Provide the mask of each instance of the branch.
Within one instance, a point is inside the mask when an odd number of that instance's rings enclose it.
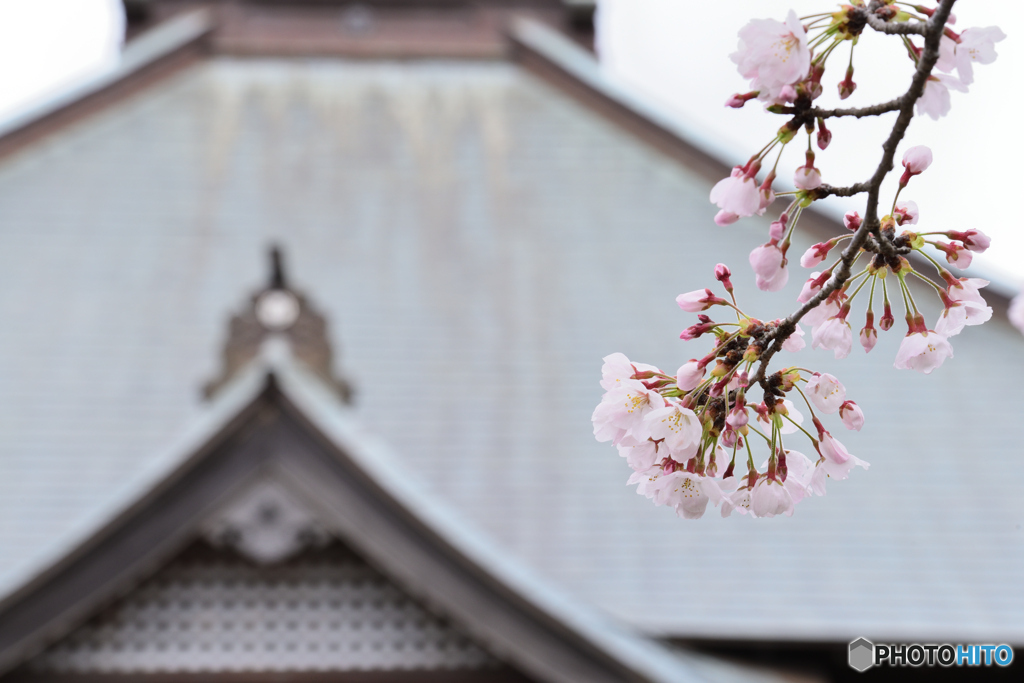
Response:
[[[892,169],[896,150],[914,116],[913,108],[923,93],[929,76],[939,56],[939,44],[947,19],[956,0],[942,0],[927,24],[914,25],[922,31],[881,31],[888,33],[922,33],[925,37],[925,45],[908,91],[898,99],[900,103],[898,117],[889,136],[883,145],[883,156],[870,181],[839,190],[848,190],[865,185],[868,196],[864,220],[842,255],[837,271],[816,295],[781,322],[769,339],[773,343],[760,355],[758,371],[750,384],[760,384],[768,392],[766,374],[769,361],[781,349],[783,344],[795,331],[797,323],[809,312],[823,302],[849,280],[852,267],[871,235],[886,257],[897,255],[893,245],[881,237],[878,210],[879,193],[882,181]],[[869,23],[877,30],[881,30],[872,23],[873,12],[869,12]],[[878,2],[872,2],[872,9],[877,6]]]
[[[835,109],[828,110],[815,108],[807,109],[806,114],[818,118],[851,117],[861,118],[871,116],[875,116],[893,111],[899,110],[902,104],[903,97],[899,97],[887,102],[865,107],[857,108]],[[797,112],[794,108],[793,113]]]
[[[847,197],[856,195],[865,192],[869,191],[869,183],[865,182],[861,182],[845,187],[837,187],[826,184],[822,184],[812,191],[815,200],[823,199],[829,196]]]
[[[866,19],[868,24],[872,29],[881,33],[892,35],[927,35],[932,23],[931,19],[927,24],[921,23],[912,24],[910,23],[892,23],[877,16],[875,12],[883,6],[879,1],[873,0],[870,5],[866,14]]]

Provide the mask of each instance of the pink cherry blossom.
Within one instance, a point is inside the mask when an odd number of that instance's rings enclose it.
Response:
[[[917,101],[916,108],[918,114],[928,115],[934,120],[938,120],[949,112],[951,105],[950,89],[960,92],[967,92],[967,87],[958,78],[944,74],[931,75],[927,80],[922,97]]]
[[[788,281],[788,271],[785,266],[785,258],[778,246],[768,243],[754,249],[750,254],[749,261],[754,271],[757,287],[762,290],[774,292],[782,289]]]
[[[956,49],[956,41],[948,35],[942,35],[940,39],[939,52],[939,57],[934,68],[946,73],[953,71],[956,67],[955,53]]]
[[[794,185],[801,190],[812,190],[817,188],[823,183],[819,169],[812,166],[801,166],[795,171],[794,180]]]
[[[826,127],[824,119],[818,119],[817,145],[820,150],[825,150],[829,145],[832,139],[832,132]]]
[[[798,503],[806,497],[811,495],[810,486],[815,467],[809,458],[802,453],[792,450],[787,450],[785,456],[788,472],[783,485],[791,495],[794,505]]]
[[[729,412],[726,418],[726,424],[734,430],[738,430],[745,426],[749,423],[749,416],[746,408],[738,406]]]
[[[980,230],[975,229],[971,229],[963,232],[957,231],[951,231],[947,234],[950,239],[961,241],[968,250],[977,253],[983,253],[990,247],[991,243],[990,237]]]
[[[665,400],[658,392],[642,386],[625,385],[613,389],[605,393],[592,416],[595,437],[599,442],[610,441],[615,445],[623,444],[634,445],[646,440],[649,436],[644,425],[644,418],[650,411],[665,407]]]
[[[702,517],[709,501],[714,501],[716,506],[724,496],[715,479],[680,470],[675,471],[658,477],[650,488],[655,505],[667,505],[673,507],[679,516],[689,519],[694,519]]]
[[[1012,300],[1008,310],[1008,317],[1011,323],[1024,335],[1024,294],[1017,294]]]
[[[733,286],[731,282],[731,271],[727,265],[720,263],[715,266],[715,276],[718,281],[722,283],[726,290],[731,292],[733,290]]]
[[[689,391],[697,387],[705,373],[705,367],[701,365],[696,359],[691,359],[690,361],[681,366],[677,372],[676,380],[678,388],[683,391]]]
[[[790,493],[781,482],[772,480],[766,477],[758,481],[750,495],[751,512],[758,517],[771,517],[782,514],[793,515],[794,503]]]
[[[678,295],[676,299],[677,304],[685,311],[695,313],[709,309],[711,306],[725,303],[724,299],[715,296],[710,289],[705,288],[701,290],[696,290]]]
[[[872,327],[868,327],[866,326],[860,331],[859,340],[866,353],[869,353],[874,348],[877,343],[878,338],[876,330]]]
[[[800,263],[803,268],[810,268],[822,262],[827,256],[834,244],[833,242],[829,241],[816,244],[809,248],[801,257]]]
[[[820,439],[819,450],[824,457],[834,463],[839,464],[845,463],[852,457],[843,444],[833,437],[829,432],[825,431]]]
[[[783,400],[784,414],[789,416],[787,420],[777,413],[773,418],[778,418],[780,432],[784,435],[795,433],[798,431],[797,425],[802,425],[804,421],[804,417],[789,399]],[[759,412],[756,417],[757,422],[766,429],[772,429],[772,422]]]
[[[933,158],[931,150],[927,146],[919,145],[907,149],[903,157],[902,164],[908,173],[912,175],[917,175],[925,171],[932,164]]]
[[[860,431],[864,424],[864,416],[863,412],[855,402],[851,401],[846,401],[841,406],[839,410],[840,417],[845,427],[850,430]]]
[[[813,296],[819,292],[824,284],[824,281],[818,283],[818,279],[821,275],[821,272],[812,272],[810,276],[803,286],[797,300],[802,303],[810,301]]]
[[[840,444],[842,451],[847,458],[840,463],[823,452],[824,457],[818,463],[813,474],[809,488],[817,495],[825,495],[826,482],[830,478],[838,480],[843,480],[847,479],[850,471],[857,465],[866,470],[871,466],[866,462],[848,453]],[[835,444],[840,443],[829,437]]]
[[[740,216],[736,214],[723,210],[719,210],[713,219],[716,225],[723,226],[729,225],[739,220]]]
[[[976,301],[954,301],[952,306],[944,309],[935,327],[936,332],[948,338],[959,334],[965,326],[980,325],[990,320],[993,314],[992,308]]]
[[[915,201],[908,200],[897,203],[893,216],[897,218],[900,225],[913,224],[917,224],[919,217],[919,210]]]
[[[798,352],[805,348],[806,344],[804,331],[798,323],[796,326],[795,332],[784,341],[782,346],[783,350],[790,352]]]
[[[695,455],[700,443],[703,430],[700,420],[693,412],[675,403],[663,407],[649,411],[644,419],[647,434],[655,440],[664,439],[663,446],[668,449],[669,455],[678,462],[684,462]]]
[[[730,176],[719,181],[712,189],[710,195],[710,201],[718,206],[721,210],[721,220],[716,216],[716,224],[723,225],[731,223],[741,217],[751,216],[760,211],[761,199],[758,186],[753,177],[747,174],[742,167],[736,166]]]
[[[806,323],[812,327],[812,333],[825,322],[839,313],[840,307],[835,301],[826,301],[821,303],[803,316],[802,322]]]
[[[862,220],[857,211],[853,211],[844,215],[843,223],[846,228],[852,231],[856,231],[860,227]]]
[[[603,359],[601,387],[607,391],[622,386],[630,385],[642,388],[641,382],[632,378],[636,372],[654,371],[660,372],[656,367],[643,364],[633,364],[623,353],[614,353],[607,356]]]
[[[806,76],[810,67],[811,54],[807,44],[807,35],[795,12],[790,10],[784,23],[770,19],[754,19],[740,30],[738,50],[729,57],[737,64],[739,73],[745,78],[750,79],[750,88],[759,92],[759,99],[772,102],[779,100],[785,86],[796,83]]]
[[[846,397],[845,387],[833,376],[827,373],[815,373],[807,383],[804,391],[810,401],[822,412],[826,414],[832,414],[839,410]]]
[[[954,60],[961,81],[966,85],[973,83],[973,64],[991,64],[997,57],[994,44],[1005,39],[1006,35],[996,26],[981,28],[970,28],[963,31],[960,36],[960,41],[955,48]]]
[[[934,331],[927,331],[910,333],[903,339],[894,364],[895,369],[912,369],[927,374],[941,366],[945,359],[953,357],[953,350],[946,337]]]
[[[619,455],[625,458],[629,466],[636,472],[646,471],[653,467],[659,458],[657,445],[649,439],[634,446],[619,444],[617,448]]]
[[[971,265],[973,258],[973,253],[960,245],[941,242],[936,242],[935,246],[945,253],[947,262],[959,269],[966,269]]]
[[[959,278],[958,282],[959,286],[950,286],[947,290],[947,296],[954,301],[968,301],[977,303],[984,306],[988,305],[981,295],[979,290],[990,284],[989,281],[979,278]]]
[[[733,108],[742,108],[747,101],[757,97],[758,93],[755,91],[745,93],[737,93],[733,95],[726,101],[725,106]]]
[[[752,512],[751,505],[751,491],[748,487],[743,486],[725,495],[722,501],[721,508],[721,513],[722,517],[729,517],[734,510],[744,515],[749,513],[754,517],[758,516]],[[732,477],[729,479],[736,479],[736,477]]]
[[[834,357],[838,359],[846,358],[852,348],[852,328],[845,319],[833,316],[812,330],[812,348],[821,348],[834,351]]]

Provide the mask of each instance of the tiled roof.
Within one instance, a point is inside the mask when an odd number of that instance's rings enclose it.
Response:
[[[829,497],[803,502],[793,519],[681,521],[625,488],[628,470],[610,446],[594,443],[588,418],[597,400],[600,357],[614,351],[671,369],[704,349],[676,338],[689,319],[672,302],[677,293],[706,285],[716,260],[732,264],[741,299],[782,315],[786,307],[757,293],[744,263],[768,228],[758,219],[723,229],[712,225],[707,182],[509,64],[357,62],[217,59],[28,148],[0,165],[0,563],[0,589],[9,592],[88,531],[160,464],[161,452],[201,410],[200,388],[214,375],[228,315],[264,280],[264,252],[271,240],[283,245],[292,280],[328,315],[341,372],[355,383],[357,412],[404,460],[399,476],[437,497],[519,559],[578,596],[650,632],[686,637],[835,640],[858,636],[1024,640],[1023,498],[1012,475],[1021,451],[1010,427],[1024,406],[1018,395],[1000,393],[1024,368],[1020,338],[1001,320],[957,337],[955,358],[929,378],[890,369],[899,332],[841,364],[810,351],[803,362],[837,373],[869,417],[865,431],[840,438],[873,467],[829,488]]]

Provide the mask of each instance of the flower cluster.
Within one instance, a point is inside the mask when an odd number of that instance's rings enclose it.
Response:
[[[714,341],[712,351],[700,359],[691,359],[670,376],[654,366],[633,363],[620,352],[605,357],[601,385],[606,390],[592,417],[596,439],[612,442],[634,471],[628,482],[658,505],[671,505],[682,518],[701,518],[710,502],[720,507],[723,517],[734,511],[758,517],[793,514],[795,505],[810,495],[825,495],[827,479],[846,479],[853,466],[869,466],[851,454],[823,425],[817,414],[838,414],[845,428],[861,430],[865,417],[855,402],[847,400],[845,387],[833,376],[796,367],[783,368],[760,383],[764,391],[761,402],[748,402],[748,392],[756,386],[751,372],[783,321],[763,322],[745,315],[736,304],[728,267],[718,265],[715,276],[725,287],[731,300],[716,296],[709,288],[679,295],[677,302],[683,310],[698,314],[698,322],[682,332],[681,339],[690,340],[709,335]],[[783,443],[796,433],[806,438],[817,457],[813,460]],[[736,322],[716,322],[702,312],[718,305],[735,312]],[[788,337],[782,347],[788,351],[798,351],[804,347],[802,332]],[[767,447],[768,459],[759,466],[755,466],[753,440]],[[798,401],[809,411],[813,432],[807,429]],[[745,473],[737,470],[737,456],[746,463]]]
[[[904,170],[891,212],[880,220],[880,237],[892,250],[884,254],[877,241],[865,243],[849,260],[851,268],[867,256],[863,269],[831,287],[835,269],[842,263],[842,256],[824,270],[811,272],[797,300],[806,304],[827,288],[828,294],[801,319],[812,327],[812,347],[832,350],[836,358],[846,358],[853,346],[853,330],[848,320],[854,299],[867,287],[867,302],[863,327],[857,336],[866,353],[876,345],[878,329],[888,331],[894,324],[893,304],[889,292],[890,282],[900,290],[897,305],[902,301],[907,330],[894,364],[897,369],[913,369],[928,374],[954,355],[948,338],[958,334],[967,326],[982,324],[992,318],[992,311],[978,291],[989,283],[982,279],[956,277],[929,252],[944,254],[949,264],[964,269],[970,264],[973,253],[985,252],[991,241],[981,230],[934,232],[920,232],[916,227],[920,217],[916,202],[899,200],[899,195],[913,177],[925,171],[932,162],[931,150],[920,145],[907,150],[902,161]],[[908,278],[915,278],[933,289],[942,307],[934,327],[928,327],[908,283]],[[801,265],[810,269],[825,261],[833,248],[854,236],[846,235],[813,246],[801,257]],[[914,268],[906,256],[914,252],[935,270],[941,285]],[[881,293],[883,311],[877,330],[874,325],[876,293]],[[860,217],[853,213],[846,215],[845,225],[860,227]]]
[[[939,118],[949,110],[949,90],[966,91],[973,82],[975,64],[990,64],[996,57],[995,44],[1006,37],[996,26],[953,32],[952,0],[942,0],[933,8],[889,0],[851,0],[837,10],[799,17],[791,10],[785,21],[753,20],[741,30],[738,50],[731,56],[751,90],[733,96],[726,105],[738,108],[755,99],[788,120],[760,151],[713,186],[709,199],[719,208],[714,222],[723,227],[749,216],[765,214],[779,195],[789,201],[769,227],[768,241],[752,250],[749,259],[759,289],[779,292],[788,283],[788,250],[803,210],[828,197],[867,195],[863,216],[857,210],[844,216],[845,232],[812,246],[799,259],[802,268],[814,269],[798,295],[799,308],[786,318],[762,322],[739,308],[728,268],[720,263],[714,274],[728,296],[719,296],[709,288],[681,294],[676,303],[698,319],[680,335],[683,340],[711,339],[711,351],[680,366],[674,376],[616,353],[605,358],[601,384],[605,392],[592,417],[596,439],[614,444],[634,472],[629,480],[641,494],[687,518],[702,517],[710,501],[727,517],[734,511],[758,517],[789,515],[804,498],[825,493],[827,479],[846,479],[853,467],[869,465],[854,456],[826,429],[819,416],[836,415],[846,429],[861,430],[865,416],[836,377],[794,364],[772,372],[768,366],[776,354],[798,352],[808,344],[846,358],[855,343],[850,317],[855,300],[860,296],[865,320],[856,338],[867,353],[875,347],[879,333],[892,329],[899,306],[908,326],[893,366],[929,374],[954,354],[949,340],[968,326],[985,323],[993,314],[980,292],[987,281],[955,275],[948,268],[964,269],[991,244],[988,237],[978,229],[927,231],[917,204],[900,195],[933,162],[931,150],[921,144],[904,151],[900,180],[888,212],[879,209],[881,182],[894,167],[896,150],[914,113]],[[830,57],[840,45],[850,45],[849,58],[836,85],[841,101],[855,92],[853,51],[863,31],[870,29],[902,41],[915,70],[907,93],[887,103],[856,109],[823,109],[816,105]],[[867,181],[840,188],[826,184],[815,158],[833,139],[826,122],[829,118],[875,116],[899,111],[876,171]],[[802,165],[795,171],[792,190],[774,191],[780,156],[802,130],[808,137]],[[941,307],[933,325],[926,323],[915,281],[934,293]],[[1024,297],[1011,305],[1010,318],[1024,331]],[[732,320],[712,319],[711,309],[725,311]],[[807,439],[803,452],[791,449],[793,439]],[[881,312],[876,329],[875,306],[880,297]],[[809,341],[800,323],[811,326]]]
[[[850,44],[849,60],[837,85],[839,99],[846,99],[858,88],[854,77],[854,49],[871,20],[922,26],[936,13],[932,8],[886,0],[866,4],[861,0],[854,0],[837,11],[799,17],[791,10],[784,23],[769,19],[752,20],[739,33],[738,50],[730,56],[743,77],[749,79],[750,92],[734,94],[725,104],[736,109],[755,99],[764,102],[770,112],[791,116],[770,141],[743,166],[737,166],[729,177],[716,184],[710,200],[721,209],[715,221],[722,226],[747,216],[762,215],[775,197],[772,188],[779,160],[788,144],[804,129],[808,137],[804,164],[797,168],[793,180],[796,192],[778,193],[794,195],[793,202],[780,218],[781,225],[789,230],[764,245],[781,252],[783,265],[792,229],[800,215],[793,210],[806,207],[818,197],[816,191],[823,183],[821,170],[815,165],[814,140],[819,150],[825,150],[833,138],[825,120],[834,116],[866,114],[860,111],[820,110],[813,105],[825,91],[822,82],[831,56],[842,44]],[[944,73],[928,74],[916,103],[917,112],[939,119],[950,110],[950,89],[966,93],[974,78],[974,64],[991,64],[996,58],[995,44],[1007,37],[998,27],[970,28],[958,34],[949,27],[956,19],[951,15],[943,30],[935,68]],[[914,42],[913,35],[900,35],[911,61],[918,66],[925,50]],[[756,176],[776,147],[779,152],[764,180],[759,183]],[[778,282],[764,279],[768,292]]]

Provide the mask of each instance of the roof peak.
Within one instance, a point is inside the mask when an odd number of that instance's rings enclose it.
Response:
[[[265,354],[267,346],[286,346],[291,355],[302,362],[330,387],[346,404],[352,401],[353,391],[350,383],[343,377],[335,375],[333,369],[333,349],[329,338],[326,319],[303,294],[291,288],[286,273],[282,248],[274,243],[268,251],[270,269],[267,285],[252,295],[248,304],[230,319],[228,335],[222,354],[222,368],[218,376],[205,385],[203,391],[207,398],[212,397],[254,361]]]

